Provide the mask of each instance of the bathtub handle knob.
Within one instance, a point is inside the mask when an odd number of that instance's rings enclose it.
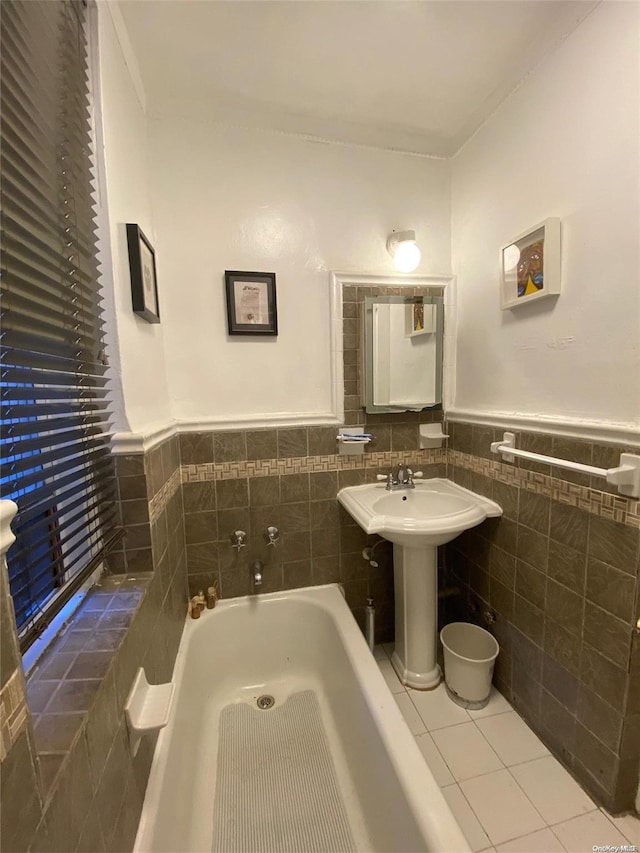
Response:
[[[279,531],[277,527],[273,526],[268,526],[266,531],[266,535],[267,541],[268,546],[276,546],[279,540]]]
[[[232,547],[238,551],[239,554],[240,549],[246,547],[246,533],[241,530],[237,530],[231,535],[231,539]]]

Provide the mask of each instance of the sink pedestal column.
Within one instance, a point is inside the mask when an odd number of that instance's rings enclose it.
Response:
[[[401,681],[412,688],[421,689],[434,689],[441,681],[441,670],[437,663],[437,548],[433,546],[414,548],[394,544],[395,634],[395,647],[392,657],[392,663]]]

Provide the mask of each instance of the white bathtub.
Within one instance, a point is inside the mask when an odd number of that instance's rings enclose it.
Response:
[[[229,714],[255,715],[259,726],[292,696],[313,691],[324,731],[334,780],[348,820],[351,839],[343,848],[339,839],[331,849],[373,851],[464,851],[470,850],[413,738],[336,584],[222,601],[198,620],[188,619],[173,674],[178,688],[169,723],[159,736],[134,850],[173,853],[220,850],[220,823],[214,832],[214,802],[227,798],[233,808],[247,789],[246,767],[232,767],[236,787],[231,794],[216,791],[218,764],[226,786],[230,774],[223,770],[229,744],[219,756],[218,734],[221,725],[227,739]],[[248,836],[236,849],[291,850],[303,853],[294,840],[270,842],[261,835]],[[241,761],[252,760],[257,773],[266,772],[257,749],[241,749]],[[273,710],[256,710],[256,698],[269,693],[277,700]],[[253,820],[257,814],[235,815],[230,826]],[[327,849],[304,839],[298,844],[316,850]],[[320,832],[333,822],[326,816],[320,818]],[[300,786],[290,773],[290,778],[294,797]],[[279,799],[268,804],[267,812],[277,811]],[[330,786],[322,782],[321,795]],[[265,797],[274,796],[266,785]],[[260,838],[254,845],[247,838]]]

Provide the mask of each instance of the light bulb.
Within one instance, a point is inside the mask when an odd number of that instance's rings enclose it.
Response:
[[[415,241],[409,240],[404,240],[398,244],[393,256],[394,265],[399,272],[411,272],[417,268],[421,259],[421,252]]]

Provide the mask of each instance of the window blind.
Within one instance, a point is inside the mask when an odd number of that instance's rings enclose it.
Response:
[[[80,0],[2,0],[0,7],[1,43],[0,112],[0,190],[2,210],[0,224],[1,311],[0,318],[0,486],[2,497],[16,501],[19,509],[13,527],[17,539],[7,555],[11,591],[23,649],[27,648],[99,563],[105,551],[118,537],[115,469],[108,445],[108,396],[96,248],[91,147],[91,130],[84,5]]]

